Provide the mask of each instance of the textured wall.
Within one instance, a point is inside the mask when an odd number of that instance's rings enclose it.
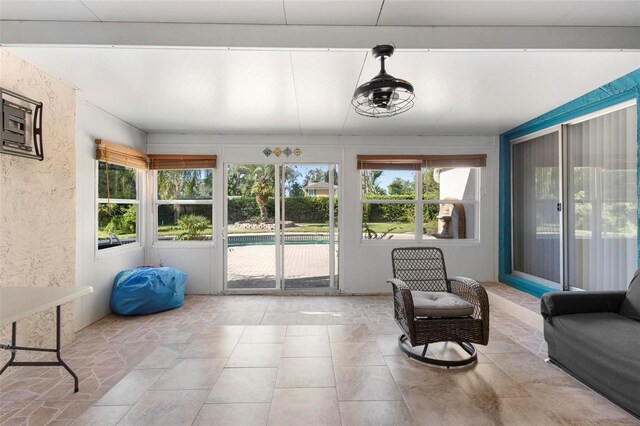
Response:
[[[75,90],[21,59],[0,49],[0,86],[7,89],[43,102],[43,138],[44,162],[7,155],[0,155],[0,287],[26,286],[30,287],[65,286],[75,286],[75,215]],[[18,321],[18,343],[36,346],[51,346],[55,345],[54,322],[54,309]],[[68,304],[63,307],[63,343],[73,340],[73,307]],[[10,327],[5,325],[0,331],[0,341],[8,344],[10,337]],[[2,361],[7,358],[6,351],[1,352]]]

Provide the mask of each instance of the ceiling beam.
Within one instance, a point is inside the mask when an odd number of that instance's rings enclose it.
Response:
[[[0,21],[0,44],[9,45],[155,47],[230,48],[287,49],[346,49],[367,50],[377,44],[392,42],[402,50],[516,49],[551,50],[640,50],[640,27],[579,27],[489,26],[477,27],[425,26],[421,27],[367,26],[313,26],[157,23],[68,22],[48,21]]]

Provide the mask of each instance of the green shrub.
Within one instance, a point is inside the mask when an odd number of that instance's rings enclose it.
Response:
[[[198,240],[203,238],[202,233],[207,229],[210,224],[209,220],[206,217],[197,215],[192,215],[184,215],[178,219],[178,224],[180,228],[183,232],[175,238],[178,240]]]
[[[99,225],[107,232],[119,234],[130,234],[136,232],[136,216],[137,207],[135,204],[127,205],[111,203],[110,205],[104,204],[100,206],[99,215]]]

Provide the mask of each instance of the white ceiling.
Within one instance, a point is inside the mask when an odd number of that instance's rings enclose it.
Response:
[[[165,49],[12,47],[6,49],[80,89],[88,101],[148,132],[198,132],[230,134],[419,135],[493,135],[501,133],[640,67],[640,52],[609,52],[439,51],[398,51],[388,62],[387,69],[391,74],[412,81],[416,91],[416,106],[406,113],[389,119],[360,118],[351,108],[350,101],[354,88],[377,74],[378,62],[365,51],[322,51]]]
[[[640,26],[640,0],[632,0],[437,0],[260,0],[34,0],[0,0],[0,19],[11,20],[113,21],[122,22],[172,22],[295,25],[414,25],[482,25],[497,26],[501,25],[618,26]]]

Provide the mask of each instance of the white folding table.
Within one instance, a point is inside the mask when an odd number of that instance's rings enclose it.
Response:
[[[61,338],[61,305],[72,301],[93,292],[93,287],[8,287],[0,289],[0,326],[12,323],[11,345],[0,344],[0,349],[10,350],[11,354],[9,361],[0,369],[0,376],[9,366],[62,366],[69,372],[74,379],[74,392],[79,392],[78,377],[61,358],[60,350]],[[56,349],[16,346],[17,321],[30,315],[43,311],[56,306]],[[21,362],[15,361],[16,352],[20,350],[25,351],[52,352],[56,353],[57,361],[39,361]]]

